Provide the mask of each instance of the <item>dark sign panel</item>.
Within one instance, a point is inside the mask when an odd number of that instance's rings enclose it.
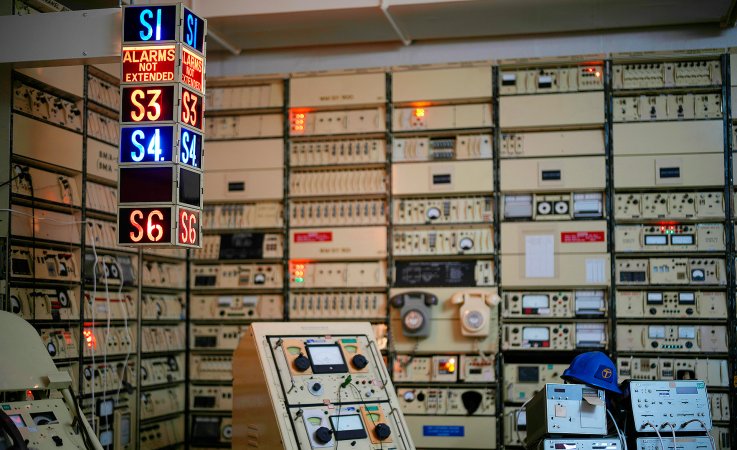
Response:
[[[199,210],[192,210],[184,208],[179,208],[178,213],[178,220],[177,243],[182,245],[195,246],[200,247],[200,214]]]
[[[183,8],[184,12],[182,31],[182,37],[181,41],[195,50],[201,53],[204,53],[204,40],[205,24],[204,20],[197,16],[185,7]]]
[[[153,167],[125,166],[119,168],[119,185],[118,192],[120,204],[127,203],[172,203],[176,200],[173,197],[173,187],[174,183],[172,166],[160,167]]]
[[[199,130],[203,130],[204,110],[203,97],[200,95],[182,86],[181,95],[181,112],[180,119],[183,124],[190,126]]]

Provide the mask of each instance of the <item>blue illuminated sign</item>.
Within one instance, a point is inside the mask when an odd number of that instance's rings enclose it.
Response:
[[[122,163],[141,163],[172,162],[174,141],[174,126],[147,126],[121,127],[120,155],[119,160]]]
[[[182,42],[197,51],[203,54],[204,40],[204,32],[205,25],[204,20],[194,14],[188,8],[184,8],[184,17],[182,31]]]
[[[150,43],[168,41],[174,41],[176,38],[177,24],[177,5],[168,5],[164,6],[154,6],[128,7],[124,8],[124,17],[123,42],[145,42]]]
[[[179,162],[190,166],[196,169],[201,169],[201,159],[203,135],[181,126],[179,148]]]

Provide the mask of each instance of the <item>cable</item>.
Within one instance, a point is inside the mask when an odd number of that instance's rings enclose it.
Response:
[[[519,431],[519,418],[522,412],[526,407],[526,405],[532,400],[532,396],[531,398],[524,402],[522,406],[517,410],[513,412],[515,416],[514,424],[516,436],[520,444],[524,444],[526,440],[526,439],[527,438],[523,439],[522,438]]]
[[[709,438],[713,450],[717,450],[716,442],[715,442],[713,437],[710,432],[705,423],[703,420],[694,418],[687,421],[681,424],[680,428],[684,428],[689,424],[695,422],[696,422],[700,423],[706,433],[708,438]]]
[[[677,450],[677,443],[676,439],[675,428],[674,424],[668,422],[664,422],[662,425],[664,426],[667,425],[671,428],[673,441],[674,449],[675,450]]]
[[[23,175],[24,174],[20,173],[12,177],[8,180],[2,183],[0,183],[0,187],[3,187],[11,183]]]
[[[620,429],[613,415],[609,409],[607,407],[606,411],[613,423],[620,441],[621,441],[623,450],[628,450],[627,444],[626,441],[624,434]]]
[[[648,421],[643,424],[648,425],[654,429],[657,436],[660,442],[662,450],[667,450],[664,443],[663,439],[657,427],[650,422]]]

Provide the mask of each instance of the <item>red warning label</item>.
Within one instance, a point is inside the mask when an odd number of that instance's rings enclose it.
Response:
[[[295,233],[293,238],[295,243],[318,242],[329,242],[333,241],[332,232],[304,232],[300,233]]]
[[[577,243],[600,242],[605,242],[605,231],[581,231],[579,232],[561,232],[561,243]]]

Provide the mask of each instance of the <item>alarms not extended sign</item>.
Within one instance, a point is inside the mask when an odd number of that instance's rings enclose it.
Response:
[[[122,83],[170,82],[175,80],[176,58],[176,45],[160,45],[158,46],[128,47],[123,47],[122,60]]]

